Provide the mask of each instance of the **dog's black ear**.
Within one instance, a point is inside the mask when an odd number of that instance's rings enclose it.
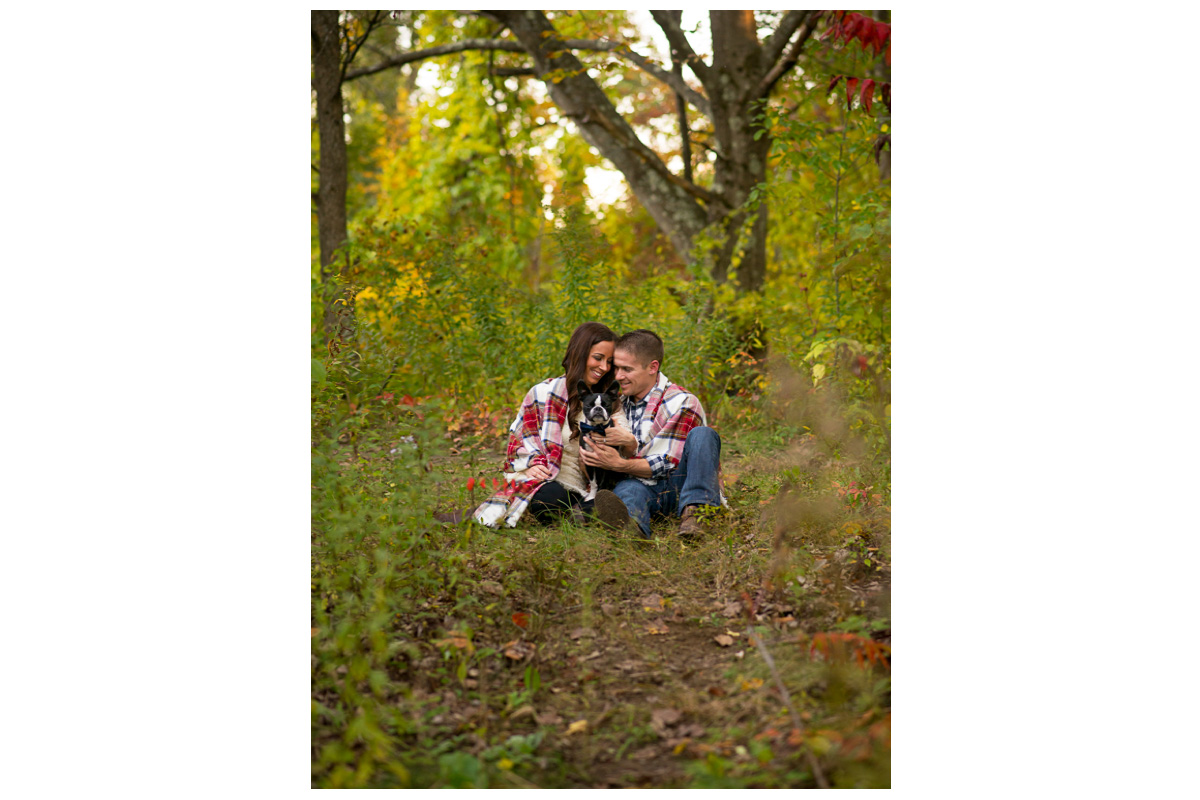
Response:
[[[576,390],[577,394],[581,395],[585,395],[591,392],[590,388],[587,385],[583,380],[577,380]]]
[[[606,391],[606,393],[611,395],[615,398],[620,395],[620,385],[614,381]]]

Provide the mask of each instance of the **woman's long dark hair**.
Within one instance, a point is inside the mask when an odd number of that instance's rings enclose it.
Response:
[[[584,379],[587,369],[587,359],[594,345],[609,341],[615,342],[618,337],[609,327],[597,322],[585,322],[576,328],[571,337],[562,364],[565,371],[568,405],[567,419],[571,434],[568,441],[579,437],[577,418],[582,406],[582,401],[576,388],[579,381]],[[614,370],[611,364],[609,369],[597,384],[594,390],[600,392],[608,388],[614,377]]]

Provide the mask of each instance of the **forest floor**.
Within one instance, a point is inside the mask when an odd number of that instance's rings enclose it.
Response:
[[[869,468],[832,457],[797,459],[805,444],[748,431],[725,440],[721,467],[729,506],[710,517],[705,537],[687,543],[676,537],[677,520],[657,521],[650,541],[614,535],[597,523],[540,525],[526,518],[517,528],[492,532],[472,522],[436,527],[429,546],[442,548],[443,589],[417,601],[416,613],[397,615],[390,633],[400,654],[387,671],[396,688],[391,699],[414,724],[403,734],[397,785],[452,787],[730,788],[735,787],[886,787],[890,785],[890,510],[871,484]],[[497,439],[431,461],[439,481],[439,511],[465,506],[467,478],[494,474],[504,455]],[[389,480],[393,439],[380,430],[375,442],[364,441],[356,459],[343,447],[341,470],[367,484]],[[314,724],[314,755],[329,732]]]

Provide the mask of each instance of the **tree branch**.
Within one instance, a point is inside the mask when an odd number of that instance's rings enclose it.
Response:
[[[763,63],[768,65],[768,69],[778,61],[791,37],[804,21],[807,14],[815,12],[790,10],[783,17],[773,33],[763,42]]]
[[[684,96],[690,103],[707,116],[712,116],[708,99],[690,87],[683,81],[634,51],[626,43],[609,40],[568,39],[561,42],[567,49],[603,52],[613,52],[626,59]],[[353,71],[344,76],[346,81],[423,59],[470,50],[503,50],[523,53],[528,52],[518,42],[498,39],[468,39],[462,41],[397,55],[372,66]],[[508,68],[502,67],[495,70],[497,75],[527,75],[537,73],[526,68]]]
[[[572,49],[615,52],[674,90],[700,111],[711,118],[711,109],[708,99],[687,85],[680,75],[676,75],[663,69],[645,57],[635,52],[626,43],[607,40],[567,40],[563,43]]]
[[[384,11],[376,11],[367,22],[366,29],[362,35],[350,48],[347,57],[341,66],[341,81],[344,82],[346,78],[346,71],[354,59],[357,53],[372,31],[376,28],[383,17]]]
[[[797,37],[787,48],[779,62],[773,65],[755,90],[755,97],[766,97],[780,78],[793,68],[797,62],[801,50],[814,31],[821,16],[821,11],[800,12],[807,15]],[[774,35],[767,45],[774,43]],[[780,27],[784,27],[782,21]]]
[[[669,12],[659,11],[650,11],[651,15],[664,33],[672,50],[676,53],[676,58],[686,64],[700,80],[703,85],[708,89],[709,67],[693,50],[680,26]]]
[[[437,56],[472,50],[502,50],[521,53],[526,52],[524,47],[516,41],[491,39],[465,39],[460,41],[419,50],[413,50],[391,57],[377,64],[348,72],[343,79],[347,81],[377,73],[387,69]]]

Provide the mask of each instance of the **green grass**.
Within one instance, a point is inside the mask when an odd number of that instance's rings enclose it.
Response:
[[[317,787],[816,787],[811,758],[830,786],[890,786],[890,672],[886,664],[857,662],[854,642],[813,654],[813,635],[827,631],[890,643],[890,495],[885,465],[785,424],[722,431],[728,508],[710,516],[708,536],[692,544],[674,538],[672,522],[657,523],[650,543],[617,538],[596,526],[522,524],[496,533],[471,523],[447,527],[430,516],[484,499],[465,490],[468,477],[498,477],[502,443],[493,430],[467,429],[448,439],[436,413],[420,420],[406,407],[375,411],[346,444],[317,436],[313,472],[312,786]],[[778,675],[749,640],[752,629],[763,639]],[[851,483],[873,486],[867,497],[838,493]],[[776,682],[781,679],[795,708],[787,709]],[[415,442],[389,453],[405,435]]]

